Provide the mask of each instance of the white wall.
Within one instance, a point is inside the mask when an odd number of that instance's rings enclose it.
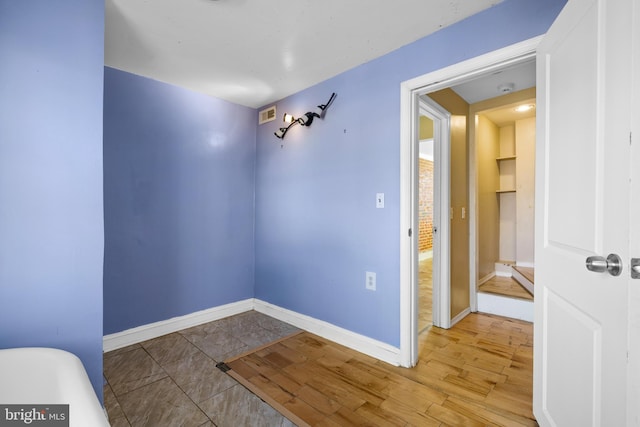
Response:
[[[516,261],[516,241],[517,237],[516,228],[517,221],[516,200],[515,193],[504,193],[499,195],[500,210],[499,217],[500,228],[499,233],[499,260],[506,261]],[[499,140],[499,153],[500,157],[506,157],[516,155],[516,148],[515,129],[514,125],[508,125],[499,128],[500,137]],[[500,162],[499,169],[500,189],[504,190],[515,189],[517,180],[515,160],[506,160]]]
[[[517,211],[516,238],[516,264],[524,266],[533,266],[534,260],[534,193],[535,139],[535,117],[516,121],[515,127],[516,147],[516,207]]]

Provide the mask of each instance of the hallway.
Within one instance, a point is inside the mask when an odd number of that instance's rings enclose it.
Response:
[[[418,326],[419,335],[423,333],[433,324],[432,299],[433,301],[433,283],[432,272],[433,258],[428,258],[419,262],[419,275],[418,279],[419,295]]]

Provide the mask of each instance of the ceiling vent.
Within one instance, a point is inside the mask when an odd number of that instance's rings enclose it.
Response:
[[[275,120],[276,116],[276,106],[274,105],[272,106],[267,108],[259,112],[259,124],[262,124]]]

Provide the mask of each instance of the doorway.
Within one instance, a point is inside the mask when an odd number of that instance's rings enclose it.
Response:
[[[425,333],[433,324],[433,270],[434,236],[437,232],[434,221],[434,169],[435,164],[434,147],[434,121],[425,110],[421,108],[419,120],[418,191],[418,277],[418,335]]]
[[[484,100],[472,100],[469,114],[475,123],[470,133],[470,144],[475,154],[474,169],[476,212],[475,222],[483,227],[477,227],[475,256],[470,262],[475,262],[477,273],[475,278],[478,291],[477,310],[533,322],[534,250],[534,180],[536,124],[535,60],[504,71],[501,81],[520,81],[517,85],[509,83],[509,88],[517,87],[521,89]]]
[[[501,71],[506,68],[535,58],[535,50],[539,41],[538,37],[401,83],[401,193],[400,202],[401,224],[400,234],[401,242],[400,294],[401,302],[401,332],[400,347],[401,365],[414,367],[418,356],[418,281],[417,235],[411,232],[418,229],[418,218],[415,206],[416,195],[417,121],[420,113],[421,99],[425,95]],[[449,153],[449,144],[439,144],[436,136],[433,144],[442,150],[443,165],[437,186],[441,198],[435,202],[441,221],[437,224],[440,242],[439,248],[434,249],[434,264],[438,256],[439,277],[433,279],[434,311],[434,324],[447,329],[451,324],[451,319],[450,256],[450,215],[476,218],[477,212],[475,188],[470,188],[468,206],[457,206],[459,211],[453,212],[450,198]],[[472,261],[469,265],[469,306],[467,312],[477,311],[476,279],[478,272],[476,263]],[[435,128],[441,129],[441,141],[449,141],[449,127],[450,115],[445,109],[434,107],[439,116],[435,121]],[[469,221],[469,252],[475,258],[478,226],[475,221]],[[474,152],[469,150],[469,165],[475,163]]]

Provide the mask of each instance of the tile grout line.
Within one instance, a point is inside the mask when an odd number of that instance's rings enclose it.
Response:
[[[185,387],[187,386],[186,382],[183,387],[178,384],[174,378],[165,367],[168,363],[160,363],[162,353],[155,354],[159,357],[154,357],[150,349],[149,342],[160,337],[157,337],[131,346],[128,350],[120,352],[119,349],[114,350],[115,354],[109,356],[109,352],[105,353],[104,358],[116,357],[138,349],[142,349],[144,354],[154,363],[158,365],[165,376],[156,380],[127,391],[119,396],[115,394],[112,383],[105,377],[105,383],[111,393],[115,403],[120,407],[120,412],[128,424],[133,425],[122,404],[122,398],[128,394],[164,380],[168,377],[173,387],[174,386],[203,414],[206,421],[202,425],[210,423],[215,426],[216,424],[214,421],[203,408],[201,404],[227,391],[232,388],[242,384],[233,378],[233,385],[223,390],[219,390],[198,404],[187,392]],[[242,343],[243,347],[239,348],[241,354],[246,352],[246,349],[256,350],[272,343],[277,342],[301,332],[297,327],[286,328],[279,325],[273,324],[271,328],[265,327],[263,322],[259,321],[252,321],[252,326],[255,330],[241,335],[243,324],[238,324],[227,327],[227,324],[221,325],[220,330]],[[217,365],[217,359],[211,356],[205,349],[195,343],[192,336],[183,334],[183,330],[164,335],[178,334],[191,347],[210,361]],[[238,358],[234,355],[236,349],[222,355],[220,359],[226,359],[230,357]],[[170,362],[171,363],[179,363],[186,359],[184,356]],[[266,339],[272,340],[265,344],[255,344]],[[199,379],[187,382],[197,386]],[[128,375],[123,381],[127,382]],[[291,334],[291,330],[298,331]],[[216,346],[215,342],[211,343]]]
[[[148,352],[146,347],[142,344],[145,342],[139,344],[150,358],[156,362],[165,373],[171,381],[182,393],[188,400],[192,402],[195,406],[206,418],[210,422],[215,426],[217,425],[200,406],[197,402],[194,401],[166,370],[164,366],[155,358],[154,358],[152,354]],[[206,357],[215,363],[217,362],[206,353],[187,338],[180,334],[187,342],[194,347]],[[172,362],[174,363],[177,362],[183,358]],[[200,424],[202,425],[207,424],[206,423]],[[158,380],[159,381],[165,378],[163,378]]]

